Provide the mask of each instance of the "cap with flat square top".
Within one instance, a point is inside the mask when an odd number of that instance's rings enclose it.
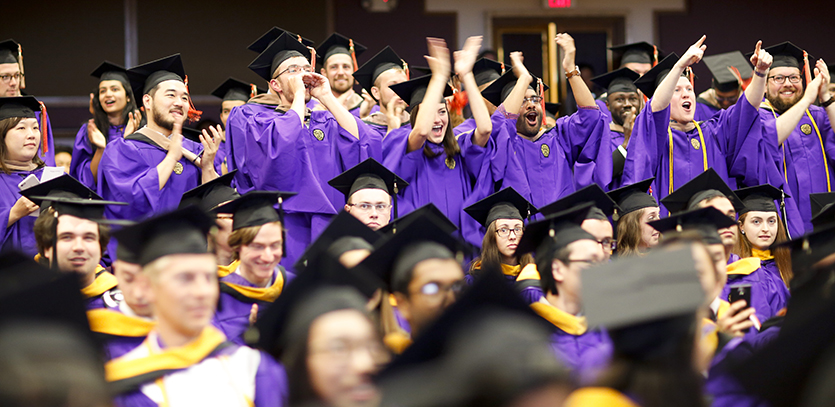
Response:
[[[396,93],[401,99],[407,103],[407,111],[410,111],[423,102],[432,75],[427,75],[390,86],[390,89]],[[453,89],[447,84],[445,84],[442,99],[438,100],[438,103],[444,103],[443,97],[453,96]]]
[[[228,202],[215,208],[213,212],[220,213],[229,213],[233,214],[233,221],[232,230],[238,230],[245,227],[260,226],[272,222],[283,221],[282,216],[281,209],[274,209],[277,204],[280,206],[280,202],[298,194],[294,192],[270,191],[250,191],[236,199]]]
[[[15,40],[11,39],[0,41],[0,64],[15,64],[19,63],[19,44]]]
[[[674,66],[679,59],[679,56],[675,53],[671,53],[641,77],[634,81],[635,86],[643,92],[646,96],[650,98],[653,96],[656,89]]]
[[[130,83],[135,95],[141,99],[141,96],[149,93],[152,88],[161,83],[170,80],[174,80],[183,83],[186,76],[181,57],[179,53],[166,57],[162,58],[127,69],[127,73]]]
[[[378,77],[383,73],[391,69],[404,69],[405,63],[390,46],[386,47],[357,69],[352,75],[364,90],[370,92]]]
[[[620,59],[620,66],[622,67],[628,63],[645,63],[650,64],[654,63],[656,49],[653,45],[646,42],[637,42],[609,47],[615,56],[615,60],[619,55]]]
[[[606,89],[608,94],[620,92],[633,93],[637,93],[637,88],[634,83],[634,81],[641,77],[639,74],[627,68],[621,68],[616,70],[600,75],[592,79],[592,82],[604,89]]]
[[[593,205],[591,202],[587,202],[549,216],[542,220],[528,224],[519,242],[515,254],[520,255],[536,251],[538,256],[543,254],[542,248],[549,247],[553,253],[576,241],[585,239],[597,241],[593,236],[581,228],[582,224]]]
[[[546,102],[545,105],[545,111],[546,115],[556,117],[561,107],[561,103],[556,103]]]
[[[613,199],[596,184],[592,184],[577,191],[541,208],[540,211],[544,216],[549,216],[562,211],[567,210],[577,205],[587,202],[593,202],[593,207],[587,216],[591,218],[605,220],[621,209]]]
[[[373,245],[377,243],[383,236],[377,232],[368,227],[348,212],[340,211],[330,222],[325,228],[319,236],[305,251],[297,260],[293,267],[298,272],[302,272],[307,267],[309,260],[326,252],[335,253],[330,251],[332,245],[339,240],[346,237],[360,239],[368,244],[367,248],[373,251]]]
[[[417,220],[422,219],[429,214],[438,221],[438,227],[439,225],[446,234],[451,234],[458,230],[457,226],[442,213],[434,204],[429,203],[407,214],[393,220],[387,225],[380,228],[376,232],[386,235],[394,234],[398,232],[398,228],[401,228]]]
[[[117,80],[121,82],[129,84],[127,69],[121,66],[104,60],[90,75],[102,81],[109,80]]]
[[[830,225],[835,224],[835,203],[831,203],[826,205],[818,212],[812,217],[811,222],[815,230]]]
[[[401,178],[373,158],[369,158],[328,181],[329,186],[330,185],[345,195],[346,201],[358,190],[370,188],[383,190],[393,197],[409,184]]]
[[[658,207],[658,203],[655,200],[648,192],[655,178],[654,177],[610,191],[606,194],[614,201],[615,201],[620,209],[614,212],[613,219],[616,221],[627,214],[638,210],[650,207]]]
[[[483,97],[495,106],[499,106],[507,97],[515,86],[517,81],[517,77],[511,68],[507,68],[504,74],[498,78],[490,85],[481,92]],[[539,78],[529,71],[532,79],[528,87],[538,91]],[[548,85],[542,83],[543,88],[543,92],[549,89]]]
[[[464,211],[485,227],[489,227],[491,223],[499,219],[507,219],[524,220],[539,212],[537,208],[511,187],[507,187],[465,208]]]
[[[481,58],[474,63],[472,70],[477,86],[482,86],[492,82],[500,77],[504,72],[504,66],[503,64],[488,58]]]
[[[680,232],[686,230],[692,230],[698,232],[701,236],[705,244],[723,244],[722,240],[717,231],[720,229],[728,228],[737,224],[737,222],[713,207],[709,206],[708,207],[691,210],[672,215],[666,218],[660,219],[647,223],[652,227],[661,233],[676,232]]]
[[[735,190],[734,192],[741,200],[744,206],[742,210],[737,212],[740,215],[751,211],[770,212],[778,212],[778,206],[774,201],[781,201],[785,198],[790,198],[790,196],[774,186],[767,184],[763,184]]]
[[[317,58],[317,63],[324,67],[328,59],[332,56],[338,54],[343,54],[351,56],[353,60],[368,49],[365,46],[353,40],[338,33],[333,33],[316,48]]]
[[[0,98],[0,120],[11,118],[36,118],[35,112],[39,112],[41,108],[40,103],[34,96],[19,96],[17,97],[4,97]]]
[[[252,96],[252,90],[255,85],[230,77],[226,81],[211,92],[211,95],[218,97],[223,101],[240,101],[247,102]],[[264,93],[264,90],[255,87],[256,94]]]
[[[823,193],[813,193],[809,194],[811,210],[811,213],[813,217],[821,213],[824,208],[825,207],[835,202],[835,192],[825,192]]]
[[[235,189],[230,186],[238,170],[236,169],[217,178],[185,192],[182,197],[179,206],[181,208],[190,205],[194,205],[208,213],[220,205],[233,200],[239,198],[240,196]]]
[[[313,41],[303,37],[301,37],[299,35],[274,26],[246,48],[259,54],[268,48],[269,45],[283,34],[286,34],[292,37],[296,38],[297,42],[301,38],[301,42],[305,47],[314,45]]]
[[[772,55],[773,61],[770,68],[788,67],[800,69],[802,72],[804,65],[804,50],[788,41],[764,48],[763,49]],[[815,59],[812,55],[807,53],[808,59],[813,66]],[[754,52],[746,54],[746,57],[750,57]]]
[[[276,72],[280,64],[290,58],[297,57],[305,58],[309,64],[311,55],[309,49],[294,37],[285,33],[269,44],[248,66],[251,70],[267,81],[272,79],[280,72]]]
[[[718,91],[723,92],[727,92],[739,89],[742,85],[741,81],[747,80],[753,76],[753,69],[749,62],[740,51],[733,51],[728,53],[706,56],[702,60],[713,75],[713,87]],[[738,79],[731,67],[741,76]]]
[[[21,194],[40,206],[41,213],[52,207],[59,214],[65,214],[88,220],[99,221],[103,220],[105,205],[128,205],[124,202],[105,201],[100,196],[71,176],[65,174],[56,178],[20,191]]]
[[[739,198],[716,172],[713,168],[709,168],[705,172],[692,179],[661,200],[661,203],[672,213],[698,208],[700,202],[709,199],[720,196],[726,197],[732,204],[737,213],[739,213],[744,210],[745,206]]]
[[[208,246],[207,235],[210,229],[216,225],[214,220],[195,207],[191,206],[153,217],[114,232],[114,236],[118,239],[119,245],[125,245],[127,249],[136,254],[137,263],[144,266],[164,256],[178,254],[208,254]]]

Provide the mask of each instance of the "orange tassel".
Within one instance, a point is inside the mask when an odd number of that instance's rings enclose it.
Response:
[[[459,91],[454,93],[451,99],[450,104],[450,109],[458,115],[463,115],[463,109],[468,103],[468,96],[466,91]]]
[[[302,37],[301,36],[297,34],[297,39],[299,43],[303,43]]]
[[[804,49],[803,53],[804,63],[804,67],[806,83],[808,85],[812,80],[810,67],[808,59],[808,54]]]
[[[25,74],[23,62],[22,49],[22,45],[18,43],[18,63],[20,71],[20,75],[19,88],[21,89],[25,89],[26,87],[25,78]]]
[[[355,72],[358,68],[358,65],[356,57],[355,52],[354,44],[352,39],[349,39],[349,51],[350,51],[353,64],[353,68]]]
[[[502,61],[501,66],[502,76],[505,72],[505,65]]]
[[[256,96],[257,94],[257,86],[254,84],[250,84],[250,90],[251,90],[250,94],[250,98],[252,98]]]
[[[653,45],[653,63],[652,65],[653,67],[657,65],[658,63],[658,53],[657,46]]]
[[[538,84],[538,91],[540,99],[541,107],[543,116],[543,118],[546,113],[545,107],[544,88],[541,78],[537,78]],[[544,119],[543,122],[544,124]]]
[[[401,59],[404,71],[407,77],[407,80],[410,80],[410,73],[408,65],[405,61]]]
[[[48,148],[48,132],[47,121],[48,119],[46,106],[43,102],[39,102],[40,106],[41,113],[40,122],[41,136],[42,134],[41,147],[42,153],[45,154],[49,151]]]
[[[687,70],[687,74],[692,87],[695,89],[694,78],[695,76],[693,71],[691,67],[688,67]]]
[[[733,66],[729,66],[728,68],[737,80],[744,92],[750,84],[753,78],[753,76],[750,78],[746,80],[747,79],[742,79],[741,75],[737,68]]]
[[[193,104],[188,87],[188,79],[187,74],[184,80],[184,83],[189,94],[189,108],[187,116],[189,122],[195,122],[199,120],[202,114],[202,111],[197,110]]]
[[[316,53],[315,48],[311,47],[306,47],[310,50],[311,56],[310,60],[311,66],[311,72],[315,72],[316,57]]]

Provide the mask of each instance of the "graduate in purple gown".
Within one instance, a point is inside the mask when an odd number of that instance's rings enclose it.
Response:
[[[483,235],[478,232],[479,226],[475,220],[463,214],[466,199],[476,200],[480,199],[479,193],[473,194],[473,187],[482,172],[483,164],[490,154],[489,142],[492,126],[484,101],[479,95],[471,70],[481,43],[481,37],[470,37],[461,51],[456,52],[455,69],[471,97],[470,102],[478,125],[475,131],[455,137],[449,123],[448,107],[442,96],[450,96],[452,92],[447,83],[451,69],[449,52],[444,41],[428,38],[432,74],[393,86],[393,90],[409,104],[412,124],[411,131],[388,135],[384,141],[385,165],[409,183],[409,187],[401,192],[401,213],[406,213],[428,203],[433,203],[458,227],[461,234],[468,242],[480,243]],[[481,192],[485,196],[493,191]]]
[[[576,189],[595,183],[606,189],[611,181],[612,166],[611,161],[612,155],[608,140],[604,140],[608,130],[608,119],[598,109],[590,92],[580,76],[574,64],[575,51],[573,40],[568,34],[558,34],[556,41],[565,54],[562,63],[579,106],[578,112],[570,116],[558,118],[555,127],[544,132],[542,128],[543,113],[542,100],[544,88],[525,68],[520,54],[510,55],[514,62],[513,71],[505,74],[486,89],[484,95],[495,105],[501,104],[496,114],[505,114],[504,125],[506,140],[496,140],[496,151],[511,151],[518,160],[527,185],[504,184],[520,191],[530,188],[531,203],[537,207],[546,205],[572,192]]]
[[[723,110],[735,104],[752,79],[753,73],[751,66],[740,51],[733,51],[727,53],[705,56],[704,61],[712,75],[711,88],[699,94],[696,100],[696,109],[694,120],[698,122],[709,120]]]
[[[497,79],[506,72],[503,64],[487,58],[480,58],[473,66],[473,74],[479,91],[483,91]],[[455,136],[474,130],[476,127],[475,117],[469,117],[453,129]],[[493,105],[489,100],[485,99],[488,111],[491,116],[495,113],[497,106]]]
[[[90,95],[94,118],[83,124],[77,134],[73,148],[70,175],[77,179],[85,185],[91,188],[96,188],[97,178],[97,171],[106,145],[113,139],[122,138],[127,134],[132,134],[139,119],[139,113],[125,68],[105,61],[90,75],[99,79],[96,93]]]
[[[382,138],[386,137],[389,133],[404,126],[411,128],[408,112],[406,110],[407,102],[395,93],[390,86],[404,82],[410,79],[409,75],[408,64],[398,56],[392,48],[387,46],[355,71],[353,76],[363,89],[376,101],[376,111],[372,111],[368,116],[361,119]]]
[[[627,155],[622,182],[628,184],[650,177],[656,177],[652,190],[656,198],[663,198],[688,181],[712,167],[729,186],[735,187],[738,181],[744,184],[758,184],[765,181],[765,167],[769,165],[765,148],[761,144],[761,124],[757,111],[765,84],[765,77],[758,74],[752,81],[745,93],[745,98],[707,122],[699,123],[694,121],[695,99],[691,81],[681,75],[692,65],[700,61],[705,48],[704,37],[698,41],[680,58],[675,54],[670,55],[635,83],[651,100],[647,107],[637,116],[630,141],[630,149],[635,148],[636,154]],[[756,55],[752,59],[757,67],[757,72],[764,72],[771,65],[771,55],[760,49],[758,42]]]
[[[333,94],[351,114],[359,118],[367,117],[372,111],[372,104],[361,95],[354,91],[355,80],[353,73],[358,69],[357,59],[367,48],[352,39],[337,33],[332,33],[316,50],[316,62],[320,69],[320,73],[328,79]],[[315,99],[310,99],[317,102],[310,110],[325,110],[325,107],[318,103]]]
[[[774,146],[773,156],[782,176],[787,182],[787,192],[794,197],[787,202],[794,203],[799,213],[800,219],[789,217],[787,225],[792,237],[797,237],[805,231],[812,231],[809,193],[832,192],[832,179],[835,175],[833,156],[835,152],[835,137],[831,124],[835,116],[835,107],[827,86],[830,80],[830,71],[822,59],[817,61],[809,54],[810,64],[804,66],[804,51],[788,41],[765,49],[776,57],[769,73],[765,99],[759,111],[763,124],[763,136],[768,145]],[[812,81],[812,69],[818,74]],[[821,106],[814,106],[816,100],[821,101]],[[804,91],[803,82],[804,75],[807,83]]]
[[[228,274],[220,276],[221,290],[217,311],[211,323],[222,331],[230,341],[244,345],[244,334],[251,323],[256,319],[258,312],[263,310],[278,297],[294,276],[288,273],[279,263],[282,258],[285,232],[282,225],[281,216],[273,206],[281,199],[287,199],[295,194],[290,193],[257,191],[252,191],[215,209],[216,213],[227,213],[232,215],[233,220],[232,231],[228,239],[235,260],[228,268]]]
[[[404,180],[372,158],[369,158],[327,182],[345,196],[345,204],[342,208],[372,230],[378,230],[388,225],[392,217],[397,218],[399,214],[397,198],[399,192],[410,185]]]
[[[530,224],[516,249],[517,253],[536,252],[535,262],[540,275],[540,286],[545,295],[538,301],[529,305],[540,316],[553,325],[552,346],[557,358],[568,367],[579,381],[587,383],[606,367],[612,352],[611,342],[604,330],[590,329],[582,313],[581,276],[583,270],[604,260],[603,249],[594,237],[580,227],[593,205],[589,202],[547,217],[543,220]]]
[[[628,68],[622,68],[591,79],[593,82],[602,88],[607,89],[603,109],[609,112],[610,117],[608,137],[611,143],[613,168],[613,181],[609,188],[615,189],[621,186],[620,181],[627,152],[628,139],[627,134],[631,137],[632,128],[635,117],[643,106],[642,96],[633,82],[641,76]]]
[[[106,377],[116,391],[115,406],[157,405],[163,403],[170,405],[234,405],[281,406],[286,404],[287,378],[283,368],[266,353],[228,342],[226,336],[209,324],[217,304],[219,292],[216,263],[213,255],[206,252],[208,230],[214,225],[213,220],[194,208],[184,208],[117,231],[120,242],[136,253],[143,270],[140,276],[142,285],[147,291],[156,324],[142,344],[121,357],[109,361],[105,367]]]
[[[185,74],[179,54],[171,56],[132,68],[128,72],[135,95],[142,95],[142,101],[147,117],[147,125],[124,138],[115,138],[106,148],[99,166],[98,192],[106,199],[127,202],[127,206],[106,208],[107,219],[128,220],[137,220],[176,208],[183,194],[189,190],[218,177],[213,162],[221,138],[216,129],[211,127],[212,136],[204,130],[198,142],[183,138],[182,124],[192,112],[188,90],[183,80]]]
[[[265,92],[254,85],[230,77],[222,84],[212,91],[212,95],[221,99],[221,104],[220,117],[223,128],[222,138],[223,142],[219,148],[214,163],[216,171],[220,176],[229,172],[227,160],[226,158],[228,151],[226,140],[226,134],[227,122],[231,112],[234,108],[245,104],[252,98]]]
[[[20,194],[20,184],[30,176],[39,179],[43,172],[44,163],[38,156],[38,151],[42,138],[35,112],[41,108],[39,102],[32,96],[24,97],[0,97],[0,131],[4,144],[3,153],[0,160],[0,219],[5,220],[4,229],[0,243],[0,251],[17,250],[31,257],[38,253],[33,228],[37,214],[29,216],[37,211],[38,206]]]

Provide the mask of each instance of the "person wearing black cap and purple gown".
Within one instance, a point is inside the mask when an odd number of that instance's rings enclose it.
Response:
[[[81,291],[86,301],[87,309],[115,307],[121,299],[121,294],[115,290],[117,282],[114,276],[103,268],[101,261],[107,247],[110,235],[110,228],[104,218],[105,207],[109,205],[125,205],[124,202],[105,201],[91,190],[69,175],[64,175],[21,191],[22,194],[40,206],[40,213],[33,227],[40,261],[57,271],[78,274],[82,283]]]
[[[608,137],[612,146],[613,173],[612,188],[620,187],[620,181],[627,152],[628,141],[631,135],[635,117],[643,106],[642,96],[633,82],[641,76],[628,68],[622,68],[591,79],[595,84],[607,90],[604,102],[610,117]]]
[[[128,202],[128,207],[108,207],[105,212],[108,219],[127,220],[137,220],[176,208],[183,194],[189,190],[218,177],[213,163],[220,140],[219,134],[213,129],[213,136],[204,131],[198,142],[183,138],[182,126],[185,120],[194,114],[188,89],[184,81],[186,75],[179,53],[132,68],[127,71],[136,95],[141,95],[148,124],[129,135],[110,140],[111,146],[106,149],[99,166],[98,192],[106,199]]]
[[[222,84],[213,90],[211,94],[221,99],[221,105],[220,116],[222,127],[222,143],[218,150],[215,159],[215,167],[216,171],[220,176],[229,172],[226,158],[228,151],[226,140],[226,133],[227,121],[233,108],[246,104],[248,100],[264,92],[253,84],[250,84],[230,77]]]
[[[594,237],[580,227],[593,205],[589,202],[549,216],[542,220],[529,225],[516,250],[518,254],[536,251],[535,264],[540,276],[540,287],[545,295],[529,305],[540,316],[553,325],[552,348],[558,359],[564,363],[579,382],[588,383],[605,367],[611,356],[611,343],[605,331],[589,328],[583,313],[583,295],[580,290],[586,277],[581,276],[586,268],[604,260],[603,250]]]
[[[387,46],[355,71],[353,75],[364,91],[377,102],[377,109],[361,119],[383,138],[392,131],[406,126],[405,132],[409,127],[409,116],[406,110],[407,101],[403,100],[391,90],[390,86],[410,80],[408,64],[398,56],[391,47]]]
[[[633,147],[636,153],[627,155],[622,181],[626,185],[652,176],[656,178],[652,190],[657,199],[662,199],[682,185],[712,167],[729,186],[735,187],[737,182],[752,184],[770,181],[766,175],[771,165],[766,147],[761,145],[761,122],[757,113],[761,95],[765,88],[765,72],[771,64],[771,55],[756,44],[756,55],[751,58],[759,74],[755,76],[745,93],[745,103],[737,103],[705,123],[694,122],[696,98],[691,80],[681,75],[694,64],[700,61],[706,48],[704,35],[679,58],[675,53],[671,54],[646,74],[634,82],[650,99],[648,106],[637,115],[630,140],[630,152]]]
[[[622,256],[642,255],[657,244],[660,236],[659,232],[647,224],[660,218],[660,209],[657,202],[650,192],[654,177],[619,188],[608,193],[609,197],[617,203],[619,210],[614,212],[613,219],[616,223],[617,239],[616,245],[617,255]]]
[[[32,230],[36,215],[29,216],[37,210],[38,206],[20,194],[20,184],[27,178],[39,179],[43,175],[44,163],[38,155],[38,149],[42,140],[39,125],[35,112],[40,109],[40,104],[34,96],[0,97],[0,132],[4,145],[3,153],[0,159],[0,219],[6,219],[1,239],[0,237],[0,252],[12,249],[20,251],[31,257],[38,253],[34,234]]]
[[[726,109],[737,102],[747,85],[752,80],[753,70],[750,64],[739,50],[731,52],[704,57],[704,62],[712,74],[711,88],[699,94],[696,100],[696,112],[693,120],[700,122],[708,120],[717,114],[722,110]]]
[[[344,194],[346,202],[343,209],[373,230],[377,230],[388,225],[392,217],[398,218],[397,197],[398,193],[408,186],[407,182],[372,158],[368,158],[364,161],[332,179],[327,183]]]
[[[222,276],[229,273],[228,267],[231,267],[233,252],[228,243],[228,237],[232,230],[232,215],[227,213],[219,213],[214,210],[219,206],[240,197],[236,190],[230,186],[237,169],[188,191],[183,194],[178,208],[183,208],[190,205],[194,205],[207,214],[216,218],[217,228],[213,228],[209,237],[209,251],[215,253],[219,270]]]
[[[263,311],[265,306],[274,301],[296,275],[287,272],[279,263],[282,259],[285,233],[280,213],[273,207],[281,199],[287,199],[295,194],[282,192],[252,191],[216,208],[216,213],[231,213],[233,219],[232,231],[227,242],[233,251],[234,262],[227,268],[228,274],[220,275],[221,291],[217,311],[211,323],[217,327],[233,342],[243,344],[246,330],[256,317],[259,310]]]
[[[116,406],[167,404],[172,405],[235,405],[278,406],[285,405],[287,392],[287,378],[282,367],[265,353],[229,342],[224,334],[209,324],[217,304],[219,289],[216,263],[213,255],[206,252],[208,231],[214,224],[213,220],[192,206],[155,217],[116,232],[119,242],[137,254],[137,259],[142,268],[141,281],[148,291],[156,324],[142,344],[121,357],[112,360],[105,365],[106,380],[113,386]]]
[[[22,46],[11,38],[0,42],[0,97],[18,97],[22,95],[21,90],[26,88],[25,74],[23,65]],[[55,156],[53,134],[50,120],[44,106],[40,109],[34,109],[36,118],[38,122],[43,128],[41,132],[41,144],[37,156],[49,166],[55,166],[54,154]]]
[[[642,76],[658,63],[660,53],[656,46],[645,42],[638,42],[609,47],[612,52],[619,69],[626,68]],[[602,112],[608,115],[607,103],[608,93],[604,93],[598,97],[596,101]],[[641,93],[639,100],[639,106],[634,110],[638,111],[644,108],[644,98]]]
[[[91,94],[91,101],[94,117],[81,126],[76,136],[73,148],[70,175],[77,179],[85,185],[91,188],[96,188],[98,167],[106,144],[115,138],[121,138],[137,129],[139,117],[134,118],[133,114],[138,114],[138,109],[130,83],[125,68],[105,61],[90,75],[99,79],[95,94]]]
[[[354,91],[355,80],[353,73],[358,69],[357,59],[367,48],[351,39],[338,33],[332,33],[317,49],[317,63],[320,67],[320,73],[328,79],[333,94],[351,114],[359,118],[363,118],[374,112],[377,105],[372,106],[368,101]],[[318,102],[311,110],[326,110]]]
[[[787,184],[786,191],[794,197],[788,201],[794,203],[799,211],[800,219],[790,217],[786,222],[791,236],[796,237],[807,231],[812,231],[809,193],[832,192],[832,179],[835,175],[834,162],[831,157],[835,152],[832,124],[835,114],[834,101],[826,87],[831,75],[823,59],[815,61],[810,54],[806,65],[806,52],[789,42],[785,42],[765,49],[775,56],[771,69],[767,73],[766,98],[759,111],[763,124],[763,136],[767,145],[775,147],[772,153],[776,164]],[[820,100],[821,106],[814,106],[815,100]],[[813,80],[813,71],[818,73]],[[774,182],[767,182],[777,187]]]

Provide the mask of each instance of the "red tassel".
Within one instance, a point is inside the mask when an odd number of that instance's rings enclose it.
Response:
[[[544,88],[541,78],[537,78],[538,83],[538,87],[541,106],[543,116],[543,118],[546,113],[545,107]]]
[[[299,43],[303,43],[302,37],[301,36],[297,34],[297,39]]]
[[[657,46],[653,45],[653,63],[652,65],[653,67],[657,65],[658,63],[658,53]]]
[[[353,68],[355,72],[358,68],[358,65],[356,57],[355,52],[354,44],[352,39],[349,39],[349,51],[350,51],[353,64]]]
[[[803,53],[804,63],[804,67],[806,83],[808,85],[812,80],[810,67],[808,59],[808,54],[804,49]]]
[[[25,89],[26,87],[25,78],[25,74],[23,61],[22,50],[22,45],[18,43],[18,63],[20,71],[20,75],[19,88],[21,89]]]
[[[407,80],[411,79],[410,78],[410,73],[408,65],[405,61],[401,59],[404,71],[407,77]]]
[[[250,90],[251,88],[250,97],[251,99],[257,95],[257,86],[254,84],[250,84]]]
[[[502,76],[505,72],[505,64],[503,63],[501,63],[501,66]]]
[[[450,109],[458,115],[463,115],[463,109],[468,103],[468,96],[466,91],[459,91],[454,93],[451,99],[450,104]]]
[[[46,106],[43,102],[39,102],[40,106],[41,114],[40,121],[41,137],[42,137],[41,144],[41,149],[43,154],[45,154],[49,151],[48,148],[48,132],[47,121],[48,119]]]
[[[695,89],[694,78],[695,76],[691,67],[688,67],[687,69],[687,73],[689,80],[691,84],[691,87]]]
[[[311,47],[306,47],[310,50],[311,56],[310,60],[311,66],[311,72],[315,72],[316,57],[316,53],[315,48]]]
[[[189,94],[189,108],[187,116],[189,122],[195,122],[199,120],[202,114],[202,111],[197,110],[193,104],[188,87],[188,76],[185,76],[184,83]]]
[[[741,75],[737,68],[733,66],[729,66],[728,68],[737,80],[744,92],[750,84],[753,78],[753,74],[751,78],[746,79],[742,79]]]

